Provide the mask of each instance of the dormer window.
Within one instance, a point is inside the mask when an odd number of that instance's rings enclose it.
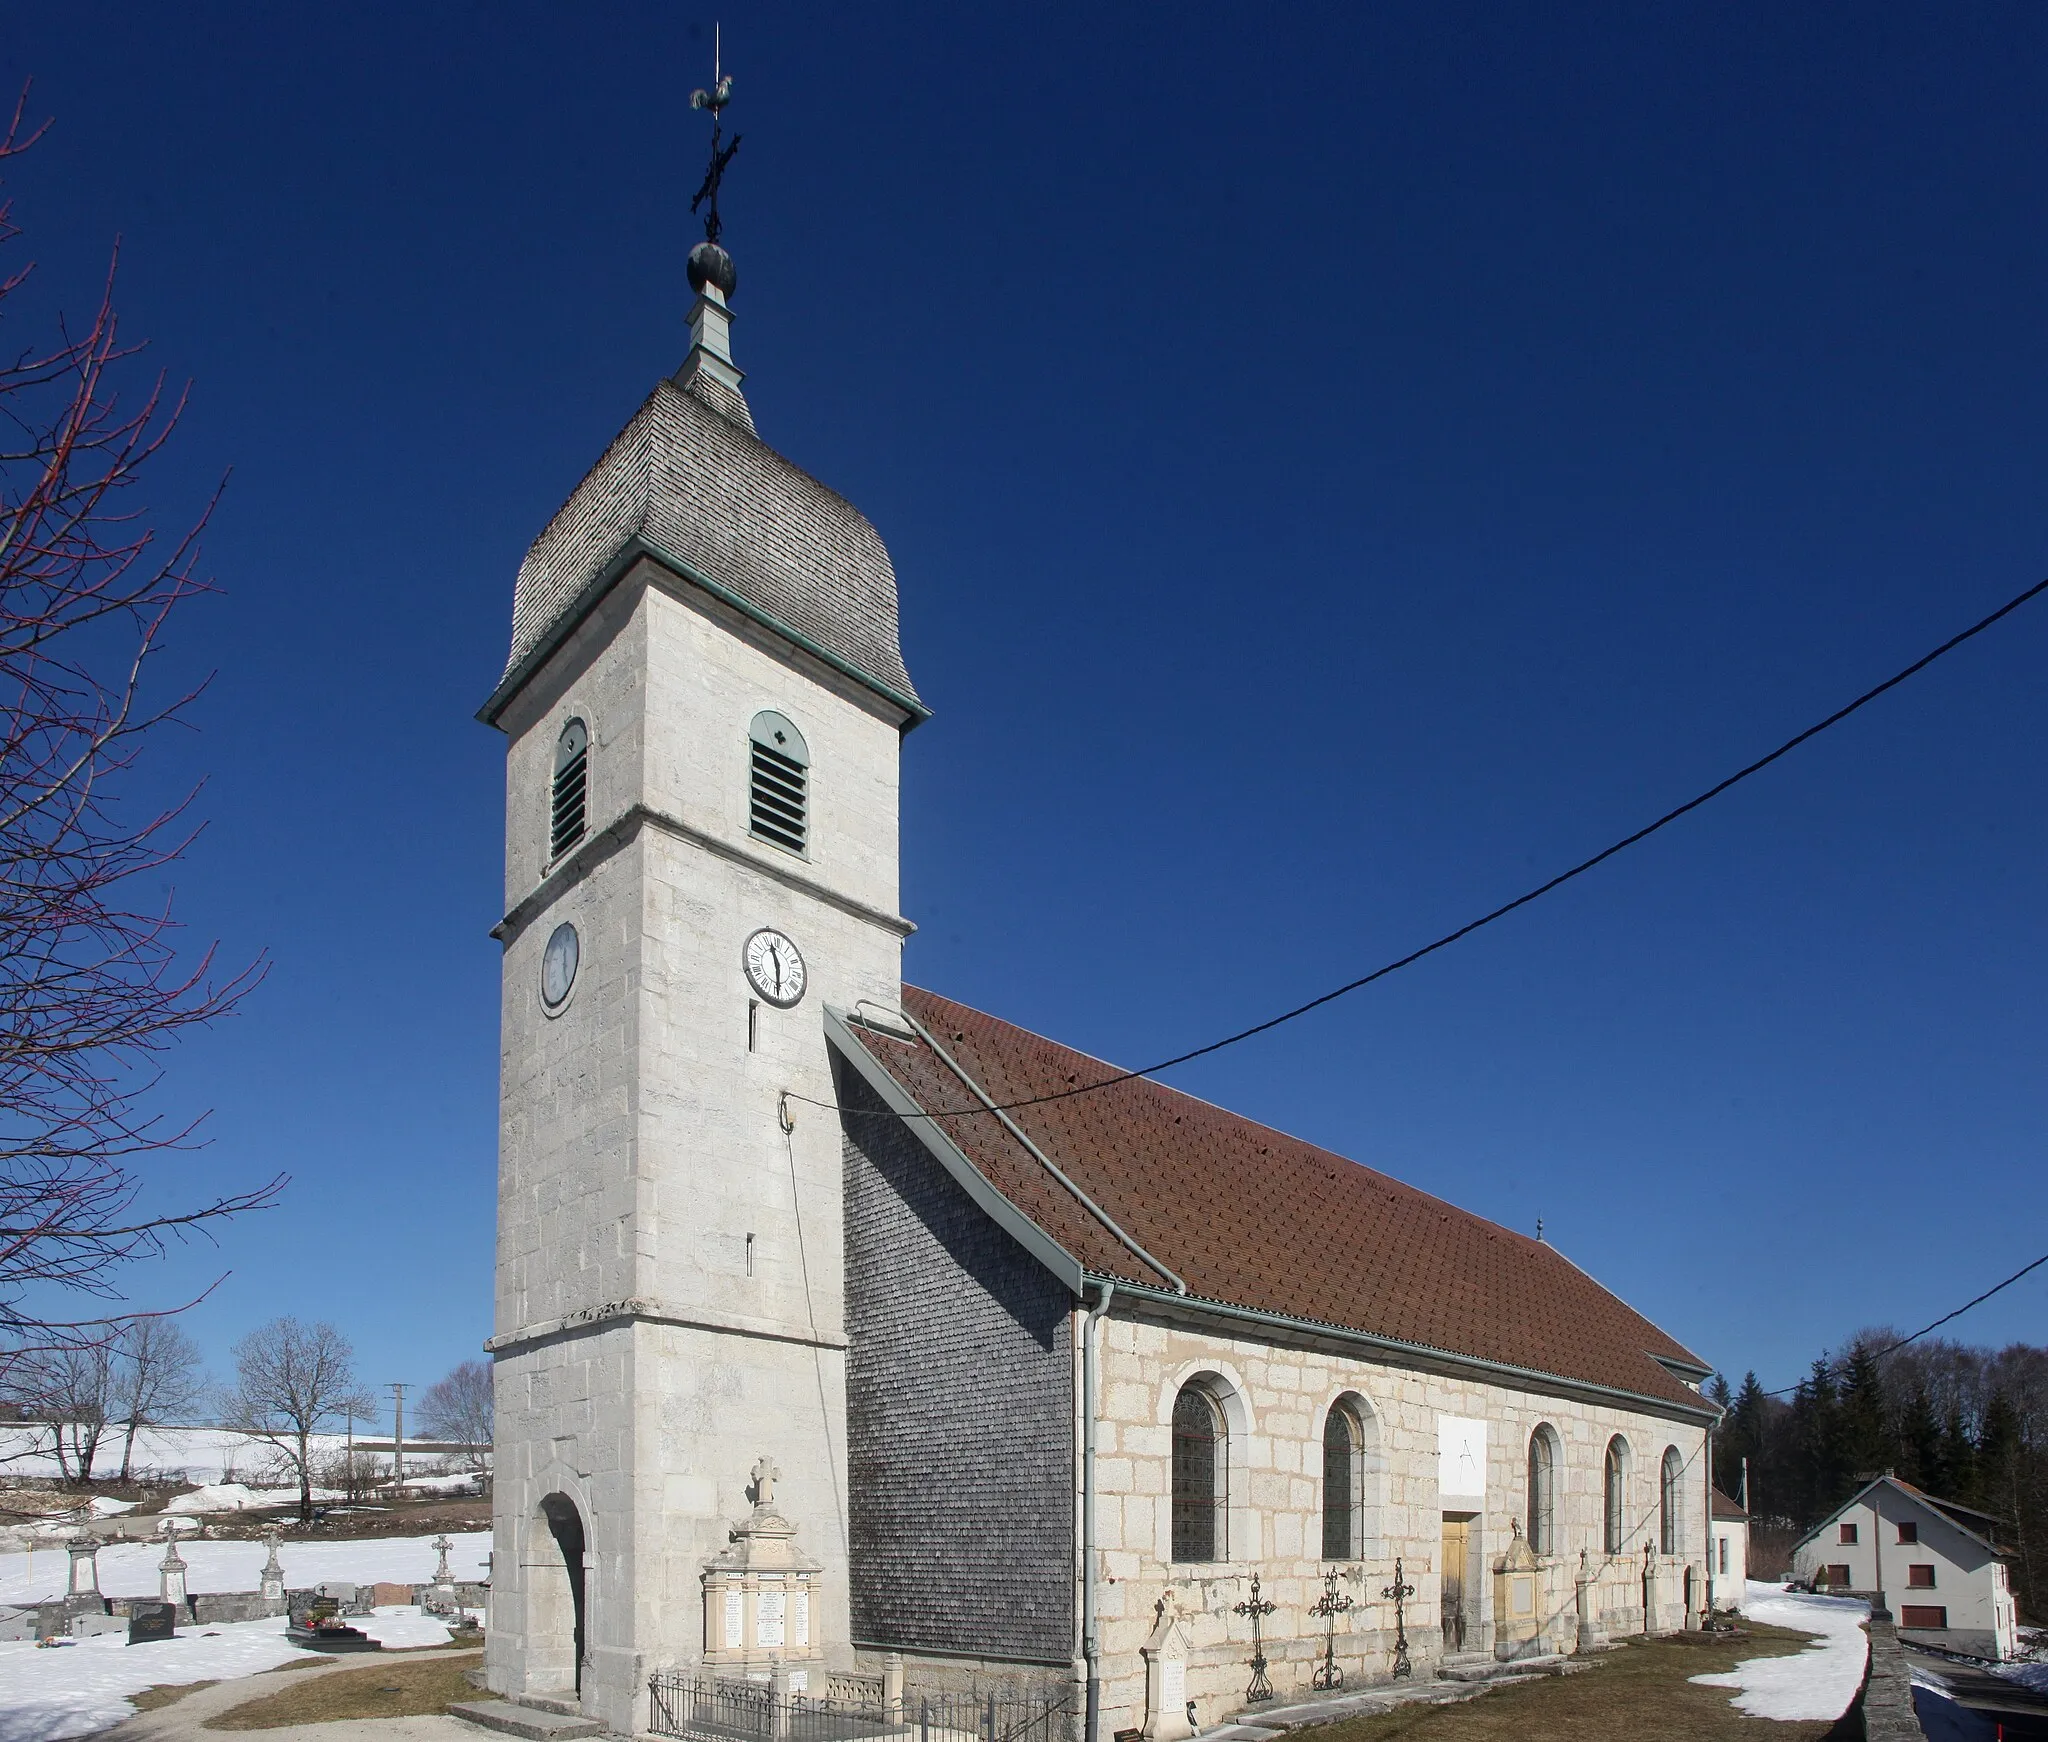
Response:
[[[585,837],[587,821],[588,730],[582,719],[571,719],[558,738],[551,789],[550,839],[550,862],[557,860]]]
[[[765,711],[754,716],[750,729],[750,833],[797,855],[806,852],[808,838],[809,757],[806,742],[792,722],[777,712]]]

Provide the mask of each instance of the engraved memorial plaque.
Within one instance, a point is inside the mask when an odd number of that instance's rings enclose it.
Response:
[[[756,1645],[763,1648],[782,1648],[785,1643],[785,1594],[780,1590],[763,1589],[759,1594],[756,1615]]]
[[[744,1602],[742,1590],[729,1587],[724,1593],[723,1616],[723,1644],[726,1649],[741,1649],[744,1644]]]
[[[810,1594],[807,1589],[799,1588],[791,1596],[791,1628],[795,1647],[807,1647],[810,1643]]]

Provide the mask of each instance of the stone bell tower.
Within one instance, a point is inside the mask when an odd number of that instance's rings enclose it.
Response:
[[[809,1632],[826,1665],[849,1658],[841,1138],[833,1101],[823,1010],[899,1002],[898,746],[925,713],[900,659],[895,578],[883,544],[861,513],[758,440],[730,343],[734,264],[714,236],[690,254],[691,349],[676,376],[660,382],[533,545],[517,574],[510,662],[479,717],[504,732],[508,746],[496,1315],[496,1478],[490,1685],[501,1694],[569,1700],[623,1734],[644,1723],[649,1673],[705,1660],[704,1571],[750,1512],[749,1475],[761,1455],[780,1467],[776,1506],[799,1530],[808,1557]]]

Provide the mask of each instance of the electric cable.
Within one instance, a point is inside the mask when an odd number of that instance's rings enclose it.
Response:
[[[1993,626],[2048,589],[2046,577],[1843,706],[1707,789],[1596,853],[1485,914],[1384,965],[1279,1014],[1208,1043],[1141,1068],[1117,1072],[1103,1079],[1058,1091],[980,1107],[902,1114],[893,1110],[853,1109],[787,1092],[787,1098],[832,1111],[905,1119],[991,1115],[1078,1097],[1169,1070],[1273,1030],[1408,967],[1536,901],[1655,834],[1763,770],[1921,672],[1937,660]]]
[[[1880,1360],[1920,1339],[1986,1301],[2048,1263],[2048,1252],[2039,1257],[1969,1301],[1936,1319],[1912,1334],[1873,1352],[1870,1358]],[[1765,1392],[1765,1396],[1775,1397],[1786,1396],[1796,1392],[1806,1382],[1802,1380],[1792,1385]]]

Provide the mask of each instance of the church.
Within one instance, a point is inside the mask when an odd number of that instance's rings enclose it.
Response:
[[[1555,1250],[1346,1159],[902,981],[898,756],[929,715],[901,658],[895,571],[874,527],[757,435],[732,346],[733,260],[711,240],[691,252],[690,344],[535,541],[517,573],[509,663],[479,716],[507,741],[495,1373],[495,1538],[487,1681],[501,1697],[588,1715],[616,1734],[677,1733],[652,1702],[658,1686],[758,1684],[786,1699],[959,1692],[1052,1702],[1073,1742],[1171,1741],[1273,1700],[1594,1648],[1615,1636],[1693,1626],[1740,1595],[1710,1587],[1710,1368]]]

